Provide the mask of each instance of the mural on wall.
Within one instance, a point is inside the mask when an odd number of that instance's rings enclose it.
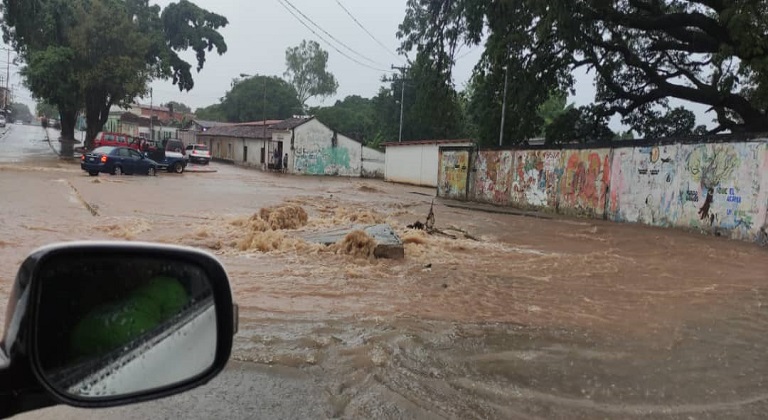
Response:
[[[556,208],[558,199],[557,194],[558,181],[563,173],[561,162],[562,154],[560,150],[538,150],[534,151],[519,151],[515,153],[515,167],[512,191],[512,201],[523,207],[547,207]]]
[[[689,228],[768,245],[768,142],[753,141],[735,143],[677,144],[625,147],[616,149],[480,151],[472,162],[475,171],[471,183],[467,185],[465,165],[469,162],[469,151],[441,152],[438,195],[442,197],[459,198],[471,197],[475,199],[505,205],[544,208],[562,213],[601,217],[608,216],[615,221],[643,223],[656,226]]]
[[[294,150],[295,158],[295,169],[297,172],[309,175],[357,175],[356,170],[352,168],[349,150],[342,147],[329,147],[324,149],[312,150],[303,148]]]
[[[468,148],[466,150],[441,150],[440,153],[438,177],[438,196],[453,199],[467,199],[468,188],[469,160],[470,152]]]
[[[678,225],[716,232],[724,230],[730,231],[730,236],[741,239],[756,236],[765,221],[765,204],[761,173],[766,169],[764,164],[766,149],[765,144],[755,143],[736,143],[732,144],[711,144],[683,146],[686,158],[680,186],[681,190],[681,215]]]
[[[638,222],[662,226],[671,226],[675,224],[679,213],[679,181],[677,172],[679,145],[656,146],[614,149],[610,185],[610,216],[613,221]]]
[[[473,175],[473,192],[475,200],[500,204],[507,204],[510,200],[512,172],[514,163],[513,158],[513,152],[509,151],[479,151],[475,156],[474,170]]]
[[[570,213],[585,214],[599,217],[605,213],[606,196],[611,174],[610,149],[599,149],[595,150],[580,150],[564,151],[562,159],[564,166],[563,175],[561,176],[558,208]]]

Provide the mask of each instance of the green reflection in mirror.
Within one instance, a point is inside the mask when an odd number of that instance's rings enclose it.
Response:
[[[103,353],[123,345],[153,329],[172,316],[178,313],[188,304],[189,298],[185,289],[177,279],[166,276],[158,276],[129,294],[126,298],[118,302],[109,303],[95,309],[78,322],[73,331],[70,342],[70,349],[76,357],[90,356]]]
[[[204,271],[194,263],[143,256],[110,255],[57,256],[46,262],[38,272],[40,287],[37,323],[38,359],[45,376],[56,388],[74,395],[92,397],[127,394],[174,384],[202,373],[214,363],[216,346],[216,325],[211,284]]]

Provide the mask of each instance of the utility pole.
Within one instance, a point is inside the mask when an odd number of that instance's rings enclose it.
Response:
[[[263,75],[264,79],[264,83],[263,102],[263,136],[266,142],[266,123],[267,119],[266,115],[267,95],[267,77]]]
[[[503,103],[502,110],[500,131],[499,140],[499,146],[501,147],[503,145],[505,122],[507,102],[508,82],[508,74],[509,68],[508,64],[505,68],[505,75]]]
[[[405,85],[406,80],[405,77],[405,72],[409,69],[406,67],[398,67],[393,65],[390,67],[394,70],[399,70],[401,73],[401,79],[402,85],[400,105],[400,113],[399,136],[399,142],[402,142],[403,125],[404,107]]]
[[[10,83],[9,85],[10,77],[10,49],[6,49],[7,53],[7,62],[6,83],[6,87],[5,104],[5,109],[7,109],[9,105],[8,98],[10,94]]]
[[[154,120],[154,116],[153,97],[153,90],[154,89],[150,88],[150,140],[154,142],[154,123],[153,125]]]

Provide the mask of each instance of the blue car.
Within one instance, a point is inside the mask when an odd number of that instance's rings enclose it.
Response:
[[[91,152],[83,155],[81,159],[81,168],[92,176],[97,176],[101,173],[106,173],[115,175],[130,174],[147,175],[152,176],[156,175],[159,165],[154,161],[146,157],[137,151],[133,149],[126,147],[103,146],[95,149]]]

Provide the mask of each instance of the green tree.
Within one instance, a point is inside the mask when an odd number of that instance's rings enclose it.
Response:
[[[299,46],[286,49],[285,56],[287,70],[284,74],[288,81],[296,90],[302,109],[306,109],[306,101],[313,97],[326,97],[336,94],[338,87],[338,83],[333,75],[327,69],[328,53],[322,49],[316,41],[308,41],[304,40]]]
[[[302,112],[302,107],[295,89],[282,78],[257,75],[252,77],[234,80],[231,90],[227,92],[218,109],[228,122],[242,122],[259,121],[265,119],[286,119]]]
[[[614,139],[616,135],[608,126],[607,117],[605,112],[600,105],[591,105],[577,108],[571,108],[558,116],[545,128],[545,138],[547,144],[583,143],[594,142],[609,141]]]
[[[541,119],[545,129],[550,125],[561,115],[574,108],[574,104],[567,104],[567,93],[563,92],[553,92],[547,100],[539,106],[538,115]]]
[[[59,112],[56,106],[44,101],[37,101],[35,111],[37,116],[41,117],[52,118],[58,118]]]
[[[170,101],[160,106],[168,108],[175,114],[182,116],[186,114],[192,114],[192,109],[185,104],[178,102],[174,101]]]
[[[463,108],[458,94],[455,90],[451,81],[446,79],[446,75],[436,70],[433,57],[426,53],[420,53],[405,73],[405,80],[401,77],[391,78],[389,89],[382,88],[373,100],[376,122],[382,134],[390,141],[396,141],[399,137],[400,113],[400,102],[402,95],[403,83],[405,83],[405,92],[403,104],[403,141],[430,139],[455,139],[465,137],[467,133]]]
[[[705,126],[696,126],[696,118],[693,112],[682,107],[678,107],[670,110],[663,114],[658,110],[652,109],[646,110],[641,114],[632,114],[626,119],[634,131],[638,132],[642,137],[647,138],[675,137],[688,136],[696,134],[703,134],[707,131]]]
[[[29,108],[26,104],[13,102],[9,106],[11,110],[10,115],[10,122],[21,121],[30,121],[34,118]]]
[[[86,148],[90,146],[94,137],[103,128],[112,105],[125,105],[146,92],[147,83],[155,78],[170,79],[182,90],[191,90],[194,86],[191,69],[192,65],[180,58],[179,52],[192,49],[196,55],[198,72],[203,68],[207,53],[215,48],[220,55],[226,51],[226,45],[218,29],[228,24],[225,18],[200,8],[187,0],[181,0],[163,9],[144,0],[40,0],[25,2],[14,0],[3,0],[3,27],[4,39],[11,44],[27,64],[21,72],[34,96],[58,106],[62,122],[62,137],[73,140],[75,120],[78,110],[85,107],[87,124]]]
[[[221,108],[221,104],[214,104],[207,107],[199,108],[195,110],[195,115],[198,119],[210,121],[226,122],[226,117],[223,112]]]
[[[357,140],[367,144],[371,142],[376,138],[378,131],[374,121],[374,108],[372,100],[355,95],[337,101],[333,106],[327,107],[319,107],[311,109],[310,113],[315,116],[325,124],[334,129]]]
[[[512,112],[522,114],[514,121],[526,121],[547,98],[547,92],[553,88],[567,90],[573,86],[572,70],[585,66],[594,70],[596,77],[598,111],[627,118],[650,116],[645,110],[663,106],[670,97],[707,105],[716,115],[719,126],[714,131],[768,131],[768,41],[764,29],[768,24],[768,7],[764,1],[681,1],[675,0],[612,2],[600,0],[573,1],[569,0],[540,1],[532,0],[408,0],[406,14],[399,31],[403,51],[420,50],[445,51],[446,59],[437,62],[439,68],[447,72],[452,67],[456,45],[477,45],[485,39],[484,56],[476,70],[490,86],[488,93],[502,90],[504,69],[509,68],[511,102],[522,106]],[[485,92],[488,110],[500,115],[495,108],[496,96]]]

